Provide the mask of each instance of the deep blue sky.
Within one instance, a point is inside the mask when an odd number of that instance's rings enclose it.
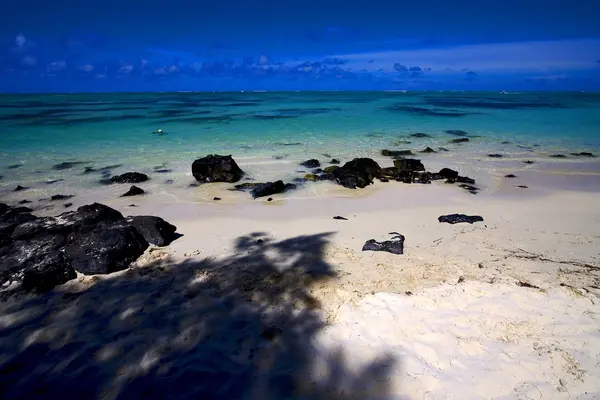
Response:
[[[234,0],[205,1],[157,0],[59,0],[0,0],[0,92],[155,91],[184,90],[316,90],[381,89],[600,90],[600,1],[586,0],[422,1]]]

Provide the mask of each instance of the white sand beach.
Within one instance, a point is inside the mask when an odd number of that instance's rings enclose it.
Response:
[[[191,203],[156,194],[132,209],[121,199],[106,203],[126,214],[157,215],[174,224],[183,236],[165,248],[151,248],[127,270],[105,276],[79,277],[45,295],[11,298],[0,304],[0,364],[5,372],[0,387],[6,398],[48,398],[64,389],[84,398],[284,398],[366,399],[600,399],[600,224],[600,192],[554,190],[550,193],[520,190],[508,184],[493,196],[472,194],[446,185],[375,184],[359,192],[342,189],[326,198],[232,201]],[[360,250],[367,239],[388,240],[392,231],[406,236],[403,255]],[[438,222],[437,216],[454,213],[483,216],[484,222],[451,225]]]

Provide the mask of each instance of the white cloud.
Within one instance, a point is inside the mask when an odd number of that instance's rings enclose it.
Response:
[[[23,58],[21,61],[23,65],[30,66],[34,66],[37,64],[37,60],[36,57],[29,55],[24,57]]]
[[[479,71],[483,70],[500,72],[507,71],[550,71],[560,69],[585,69],[597,66],[596,60],[600,50],[600,39],[578,39],[573,40],[522,42],[456,46],[445,48],[414,50],[396,50],[366,53],[335,55],[329,56],[339,58],[348,61],[346,67],[363,68],[373,71],[383,68],[385,72],[393,72],[395,63],[406,65],[416,65],[426,68],[432,68],[437,73],[450,68],[456,70],[467,68]]]
[[[170,65],[168,66],[157,68],[154,70],[154,74],[157,75],[166,75],[172,73],[178,72],[179,70],[179,68],[175,65]]]
[[[133,65],[129,64],[127,64],[122,66],[121,66],[118,71],[119,74],[128,74],[132,72],[134,68]]]
[[[259,58],[259,65],[265,65],[269,63],[269,58],[267,56],[263,55],[262,54]]]
[[[58,72],[64,70],[67,66],[67,65],[66,61],[62,60],[56,60],[58,61],[51,62],[47,67],[47,72]]]
[[[91,64],[84,64],[86,65],[79,66],[77,69],[81,71],[88,72],[88,73],[93,71],[94,70],[94,66]]]
[[[27,42],[27,40],[24,35],[20,34],[18,34],[15,39],[15,43],[17,47],[21,48],[24,47]]]

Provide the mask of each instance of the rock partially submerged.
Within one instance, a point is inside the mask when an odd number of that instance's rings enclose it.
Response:
[[[47,217],[39,218],[31,214],[32,210],[25,207],[12,208],[4,204],[0,204],[0,287],[5,289],[15,284],[21,284],[24,289],[30,291],[45,291],[76,277],[75,270],[85,274],[109,273],[126,268],[142,254],[150,243],[160,246],[166,245],[178,237],[175,227],[158,217],[147,216],[131,217],[126,220],[120,212],[102,204],[96,203],[79,207],[76,211],[66,212],[56,217]]]
[[[109,182],[116,183],[139,183],[147,181],[149,179],[147,175],[142,173],[136,172],[128,172],[123,174],[111,177]]]
[[[397,157],[410,156],[415,154],[410,150],[389,150],[385,149],[380,152],[382,156]]]
[[[369,158],[356,158],[332,172],[337,183],[347,188],[355,189],[358,188],[363,188],[371,184],[374,178],[382,176],[382,169],[375,161]]]
[[[592,153],[588,152],[580,152],[578,153],[571,153],[571,155],[581,157],[588,157],[593,158],[597,157]]]
[[[423,153],[428,154],[434,153],[438,153],[435,150],[430,147],[427,147],[423,150],[419,152]]]
[[[316,159],[311,159],[300,163],[300,165],[305,167],[308,168],[316,168],[321,166],[320,162]]]
[[[468,138],[459,138],[451,140],[450,139],[449,143],[459,144],[461,143],[470,142],[470,139]]]
[[[426,133],[414,133],[409,136],[416,138],[429,138],[432,136]]]
[[[501,154],[494,153],[492,154],[488,154],[488,157],[493,158],[501,158],[504,156]]]
[[[390,240],[379,242],[373,239],[367,240],[363,246],[362,251],[381,251],[388,252],[394,254],[401,255],[403,254],[405,237],[401,234],[393,233],[394,237]]]
[[[145,191],[142,189],[134,185],[132,185],[128,191],[122,195],[120,196],[122,197],[135,196],[145,194]]]
[[[340,164],[340,160],[336,159],[332,159],[329,163],[335,165],[336,165]]]
[[[457,224],[458,223],[467,223],[472,224],[476,222],[482,222],[485,220],[480,216],[475,215],[471,216],[463,214],[451,214],[447,215],[439,216],[438,221],[441,223]]]
[[[75,196],[73,195],[68,195],[59,194],[51,196],[50,200],[53,201],[58,201],[67,200]]]
[[[284,192],[286,189],[286,185],[280,180],[273,182],[260,183],[254,188],[250,192],[254,199]]]
[[[243,177],[244,173],[234,160],[231,155],[223,156],[214,154],[195,160],[192,164],[192,174],[197,181],[205,183],[216,182],[230,182],[228,183],[238,182]]]

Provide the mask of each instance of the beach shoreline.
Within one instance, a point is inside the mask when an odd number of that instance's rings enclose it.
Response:
[[[561,148],[500,141],[457,130],[431,138],[409,132],[364,136],[365,147],[332,147],[309,135],[316,144],[294,144],[288,136],[277,140],[290,146],[249,153],[231,145],[233,157],[245,174],[228,182],[200,183],[192,175],[191,162],[210,153],[191,148],[175,157],[169,149],[159,160],[154,150],[125,158],[119,153],[108,159],[50,155],[36,163],[31,154],[2,159],[0,203],[31,208],[44,230],[57,225],[63,251],[75,241],[84,249],[69,255],[75,259],[116,245],[140,233],[129,217],[156,216],[175,226],[166,246],[139,239],[135,261],[116,273],[76,274],[41,294],[27,293],[11,283],[0,289],[0,397],[20,398],[56,395],[68,387],[73,397],[110,399],[143,397],[212,398],[218,393],[225,398],[395,399],[449,399],[596,398],[600,395],[598,334],[600,291],[600,169],[595,144]],[[329,166],[335,157],[341,167],[354,158],[364,156],[385,168],[394,165],[394,157],[381,155],[385,151],[411,150],[412,154],[394,156],[401,164],[422,162],[426,173],[394,167],[363,188],[347,189],[340,180],[306,181],[305,175]],[[299,185],[254,199],[249,190],[233,190],[236,184],[279,181]],[[78,215],[81,206],[101,203],[113,209],[93,205],[106,221],[88,219],[85,228],[61,225]],[[121,197],[133,184],[109,181],[126,172],[147,173],[149,180],[136,183],[146,194]],[[446,223],[442,217],[456,213],[472,217],[471,223]],[[362,250],[369,241],[392,242],[386,251]],[[448,145],[450,151],[438,150],[451,140],[468,136],[474,142]],[[110,228],[121,232],[113,242],[100,235],[87,243],[89,231],[111,238]],[[287,119],[307,116],[295,108],[282,114]],[[299,163],[317,157],[320,167],[303,167]],[[29,240],[26,229],[8,243]],[[441,179],[444,167],[455,177]],[[431,144],[437,153],[420,153]],[[318,116],[326,112],[316,107],[311,112]],[[62,217],[43,219],[78,209]],[[431,183],[416,183],[429,176]],[[59,118],[53,124],[70,123]]]

